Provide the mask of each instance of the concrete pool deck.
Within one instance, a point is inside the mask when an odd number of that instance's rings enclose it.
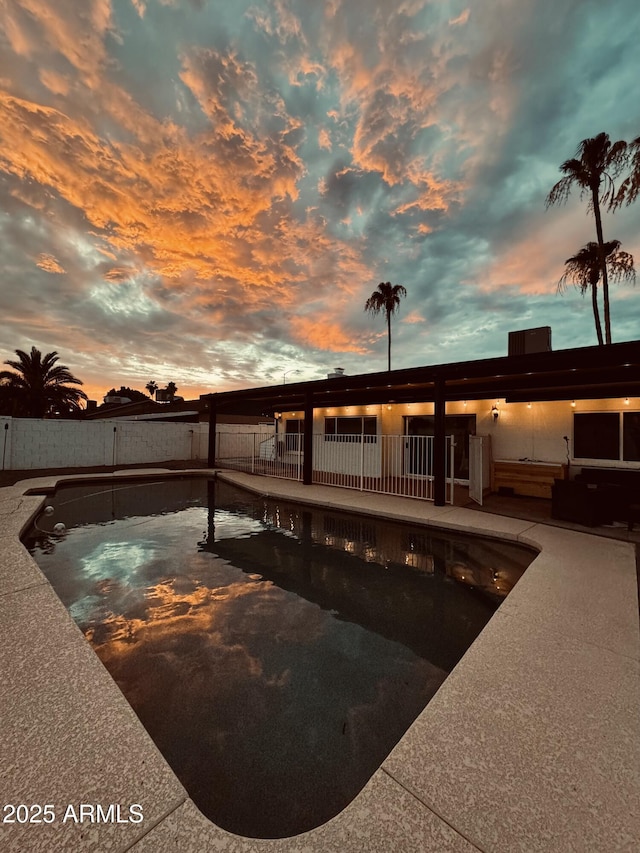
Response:
[[[52,823],[0,823],[0,848],[4,851],[132,851],[136,853],[226,851],[401,851],[525,851],[584,852],[636,851],[640,846],[640,641],[635,548],[629,543],[517,519],[418,501],[228,472],[218,475],[263,494],[449,529],[478,532],[532,545],[542,551],[427,707],[357,797],[344,811],[320,828],[293,838],[269,841],[240,838],[217,828],[198,811],[19,539],[44,500],[25,491],[51,487],[57,481],[158,476],[158,469],[105,475],[42,476],[0,490],[0,774],[1,804],[53,805],[41,818],[53,815]],[[120,806],[120,823],[113,809],[108,822],[79,821],[79,805]],[[130,821],[129,805],[142,804],[144,820]],[[172,471],[165,476],[184,476],[188,471]]]

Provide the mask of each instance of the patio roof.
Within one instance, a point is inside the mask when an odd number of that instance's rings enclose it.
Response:
[[[200,396],[219,413],[270,415],[278,411],[296,411],[308,407],[334,407],[383,403],[434,402],[438,396],[445,401],[504,398],[509,402],[518,402],[626,397],[640,397],[640,340],[623,343],[419,367],[319,380],[214,393]]]

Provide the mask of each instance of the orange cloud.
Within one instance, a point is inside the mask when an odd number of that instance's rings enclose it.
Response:
[[[324,127],[319,130],[318,137],[319,147],[323,149],[331,151],[332,147],[331,139],[329,133]]]
[[[303,317],[291,317],[291,324],[294,338],[300,342],[324,350],[332,352],[342,352],[367,353],[367,348],[353,339],[353,335],[339,325],[331,315],[325,314],[324,316],[311,318]]]
[[[71,66],[81,72],[84,84],[93,90],[99,84],[100,71],[106,60],[104,36],[113,29],[111,0],[85,0],[81,5],[72,0],[56,0],[55,5],[46,0],[14,0],[3,9],[5,31],[11,47],[19,56],[30,57],[41,53],[43,44],[63,56]]]
[[[85,215],[100,237],[100,251],[111,255],[120,251],[134,251],[156,273],[179,282],[182,276],[194,274],[197,280],[232,279],[245,283],[249,302],[256,287],[273,286],[283,261],[280,249],[265,239],[260,217],[269,213],[275,203],[297,194],[296,179],[301,166],[290,146],[262,142],[243,131],[240,151],[211,149],[208,138],[190,140],[185,132],[171,127],[167,142],[165,128],[156,124],[155,147],[109,142],[100,138],[85,121],[76,121],[57,110],[19,99],[0,92],[0,118],[7,129],[0,151],[6,169],[21,178],[29,177],[41,186],[52,189]],[[221,130],[222,136],[233,137],[234,131]],[[262,252],[262,264],[255,264],[256,256]]]
[[[439,73],[446,64],[447,56],[420,46],[426,37],[417,32],[413,34],[398,24],[399,16],[380,14],[371,23],[371,38],[357,42],[347,37],[346,10],[337,8],[333,10],[332,31],[326,47],[329,58],[341,82],[343,114],[357,108],[356,121],[351,152],[354,165],[363,171],[378,172],[388,186],[414,186],[419,192],[421,210],[448,210],[452,202],[459,199],[461,185],[445,177],[438,160],[438,153],[418,154],[425,146],[415,145],[416,139],[426,128],[438,126],[438,100],[450,83],[440,83]],[[416,15],[423,7],[425,2],[403,3],[404,15]],[[329,115],[337,119],[339,115],[334,109]],[[343,26],[336,25],[336,16]]]
[[[59,274],[64,274],[65,270],[53,256],[45,254],[39,254],[36,259],[36,265],[40,268],[50,273]]]

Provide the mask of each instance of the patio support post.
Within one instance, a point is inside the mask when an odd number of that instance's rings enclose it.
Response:
[[[216,439],[217,417],[217,408],[215,399],[211,396],[208,403],[209,411],[209,423],[208,446],[208,467],[215,468],[216,464]]]
[[[433,462],[434,480],[434,505],[439,506],[444,506],[446,502],[446,451],[445,418],[446,407],[445,396],[445,383],[441,378],[435,381],[434,416],[434,446],[433,450],[434,456]]]
[[[313,396],[311,392],[307,392],[305,396],[304,415],[303,456],[303,477],[302,481],[304,485],[311,485],[313,478]]]

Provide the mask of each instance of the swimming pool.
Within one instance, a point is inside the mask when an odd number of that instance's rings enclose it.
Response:
[[[339,812],[360,790],[432,696],[535,554],[526,548],[469,537],[444,538],[430,530],[260,498],[220,482],[188,479],[150,484],[61,488],[50,501],[55,512],[42,516],[24,541],[199,808],[218,825],[240,835],[280,838],[313,828]],[[65,531],[56,535],[52,527],[62,522]]]

